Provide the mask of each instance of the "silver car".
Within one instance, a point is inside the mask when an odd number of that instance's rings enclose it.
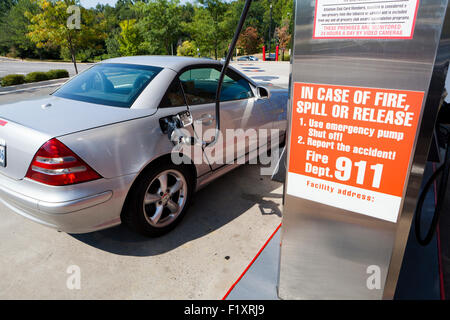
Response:
[[[283,142],[287,123],[286,118],[287,90],[269,90],[258,85],[238,71],[230,67],[224,81],[221,97],[221,134],[230,129],[240,132],[235,138],[199,149],[204,153],[202,162],[187,161],[176,165],[172,160],[174,145],[162,128],[162,119],[188,111],[192,117],[192,124],[182,129],[197,137],[202,132],[216,128],[215,93],[222,64],[216,60],[163,56],[118,57],[98,63],[69,81],[50,95],[39,99],[19,102],[0,106],[0,200],[8,207],[26,218],[68,233],[86,233],[114,226],[124,222],[133,229],[148,236],[159,236],[171,230],[181,219],[187,210],[194,192],[239,164],[216,162],[208,160],[208,148],[229,152],[240,139],[246,139],[241,133],[249,129],[265,129],[278,130],[280,138]]]
[[[237,58],[237,61],[258,61],[259,59],[253,56],[244,56]]]

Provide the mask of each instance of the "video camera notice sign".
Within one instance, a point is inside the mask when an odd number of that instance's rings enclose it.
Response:
[[[419,4],[419,0],[316,0],[314,24],[313,39],[354,39],[358,38],[363,39],[412,39],[414,31],[415,21]]]
[[[320,84],[294,83],[288,177],[286,190],[287,194],[392,222],[397,221],[420,114],[424,93],[412,91],[341,86]]]

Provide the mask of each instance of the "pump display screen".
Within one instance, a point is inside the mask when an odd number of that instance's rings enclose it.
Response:
[[[424,93],[415,91],[368,88],[301,83],[294,83],[288,176],[286,192],[291,195],[393,222],[397,220],[413,149]]]

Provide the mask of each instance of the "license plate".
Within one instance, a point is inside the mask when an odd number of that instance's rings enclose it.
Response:
[[[0,143],[0,166],[2,167],[6,167],[6,146],[3,142],[3,144]]]

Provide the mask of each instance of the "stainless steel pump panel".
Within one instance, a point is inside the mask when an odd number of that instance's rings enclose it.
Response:
[[[279,296],[284,299],[376,299],[393,297],[418,191],[423,173],[425,159],[435,117],[428,117],[425,124],[422,120],[447,6],[447,0],[296,0],[296,10],[290,106],[290,120],[280,273]],[[426,110],[435,116],[438,105],[432,110]]]

